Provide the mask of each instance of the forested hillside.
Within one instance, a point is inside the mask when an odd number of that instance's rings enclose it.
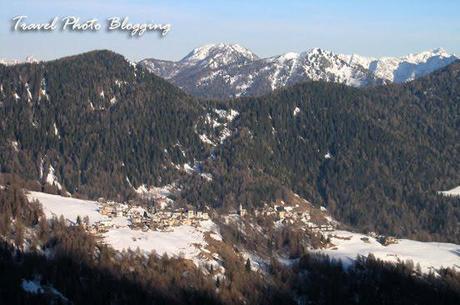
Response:
[[[201,101],[188,96],[174,86],[125,60],[122,56],[106,51],[96,51],[47,63],[0,66],[1,83],[0,92],[0,158],[1,172],[18,174],[27,180],[40,182],[32,187],[60,193],[68,192],[88,197],[129,198],[140,184],[161,186],[175,181],[181,190],[177,199],[195,206],[205,203],[214,208],[235,209],[240,203],[249,208],[284,197],[291,189],[318,206],[323,205],[339,220],[362,230],[375,230],[382,233],[460,243],[460,199],[439,196],[436,192],[460,185],[460,135],[460,63],[455,63],[431,75],[404,85],[392,85],[366,89],[358,89],[332,83],[310,82],[299,84],[260,98],[244,98],[226,102]],[[195,172],[210,173],[206,180]],[[200,170],[186,169],[197,164]],[[226,114],[216,122],[216,114]]]
[[[258,174],[275,177],[284,185],[288,185],[317,204],[324,204],[334,215],[352,225],[368,230],[375,230],[426,238],[431,234],[437,238],[455,241],[460,239],[458,224],[460,219],[459,200],[438,196],[437,191],[448,189],[460,184],[460,133],[460,64],[456,63],[430,76],[405,85],[394,85],[365,90],[318,82],[305,83],[262,98],[237,100],[231,104],[241,113],[233,128],[239,131],[219,150],[219,158],[227,164],[228,176],[241,167],[250,168]]]
[[[98,51],[45,63],[16,65],[11,67],[0,66],[1,83],[0,98],[1,135],[0,152],[1,172],[16,172],[26,178],[54,185],[71,193],[80,193],[88,196],[125,197],[132,189],[131,185],[166,183],[177,172],[171,163],[182,163],[193,159],[192,155],[200,156],[203,150],[202,144],[192,128],[200,109],[197,102],[163,80],[132,65],[121,56],[108,51]]]
[[[220,251],[225,270],[225,277],[211,277],[206,270],[198,268],[189,261],[176,257],[160,256],[153,252],[148,254],[138,251],[115,252],[110,246],[98,243],[96,238],[85,231],[83,224],[68,227],[63,218],[45,219],[39,205],[35,202],[29,202],[18,184],[13,179],[0,189],[0,304],[7,304],[148,304],[220,304],[224,305],[243,304],[355,304],[359,305],[376,304],[458,304],[460,297],[460,274],[452,269],[441,269],[436,277],[433,273],[421,274],[419,268],[410,262],[388,264],[376,259],[372,256],[359,258],[356,264],[347,269],[338,263],[312,253],[305,253],[288,267],[273,257],[266,272],[262,273],[246,262],[241,261],[231,245],[225,245]]]

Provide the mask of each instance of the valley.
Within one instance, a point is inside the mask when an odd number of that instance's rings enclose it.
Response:
[[[460,62],[453,62],[433,72],[400,82],[394,79],[377,80],[369,71],[351,72],[344,59],[315,48],[304,57],[321,76],[296,81],[279,78],[267,85],[268,90],[229,100],[201,98],[199,93],[188,94],[141,63],[133,63],[111,51],[95,51],[47,62],[0,65],[0,199],[0,233],[5,266],[14,277],[10,290],[20,289],[37,298],[49,298],[62,303],[81,298],[71,287],[97,287],[103,283],[107,289],[91,290],[91,295],[111,299],[128,297],[143,304],[157,298],[168,304],[242,304],[296,304],[307,296],[320,301],[326,292],[350,285],[351,291],[371,291],[377,295],[380,288],[397,280],[412,288],[401,291],[398,297],[414,299],[411,291],[418,290],[424,302],[442,297],[451,305],[458,299],[454,288],[460,267],[459,197],[456,186],[460,180],[458,130],[460,79]],[[189,70],[203,65],[212,70],[239,64],[239,68],[262,60],[245,48],[221,46],[195,50],[187,60]],[[331,56],[335,66],[323,76],[322,56]],[[159,71],[173,74],[179,63],[167,63]],[[290,54],[276,60],[299,63],[301,56]],[[168,289],[180,289],[180,296],[171,299]],[[68,268],[68,278],[59,278],[61,268]],[[15,252],[24,262],[41,261],[37,263],[11,263],[16,260]],[[427,63],[431,57],[428,53],[416,57]],[[276,67],[280,74],[289,64]],[[355,294],[342,296],[354,300]]]
[[[140,207],[129,207],[125,204],[112,203],[115,212],[107,213],[105,209],[106,205],[92,201],[86,201],[31,191],[27,198],[40,202],[48,218],[64,216],[69,225],[74,226],[84,222],[85,217],[88,217],[88,224],[84,224],[89,233],[96,234],[101,241],[120,251],[133,250],[138,249],[147,254],[153,251],[160,255],[166,254],[171,257],[180,257],[193,261],[198,268],[212,264],[218,269],[223,267],[218,253],[209,253],[207,238],[222,241],[218,226],[206,215],[192,211],[187,212],[171,211],[166,207],[160,212],[148,213]],[[442,267],[447,268],[460,269],[460,245],[441,243],[427,243],[381,236],[374,233],[367,235],[335,229],[340,224],[333,220],[324,212],[318,217],[318,211],[312,211],[316,222],[327,224],[323,225],[311,222],[310,212],[301,213],[300,228],[305,231],[313,231],[331,241],[317,248],[308,249],[314,253],[326,254],[332,258],[340,261],[345,267],[350,265],[360,256],[366,257],[370,254],[383,261],[396,262],[412,261],[414,265],[419,265],[421,273],[436,272]],[[258,210],[253,214],[242,209],[233,214],[222,214],[214,217],[228,219],[225,221],[241,225],[244,219],[250,223],[256,223],[255,217],[262,215],[271,219],[277,230],[295,223],[299,212],[294,212],[298,207],[284,206],[282,202],[280,206]],[[241,247],[238,251],[250,259],[252,265],[260,267],[262,272],[267,272],[262,268],[268,264],[263,254],[253,253]],[[169,224],[153,228],[147,225],[159,216]],[[280,256],[279,261],[285,264],[289,262],[289,257]]]

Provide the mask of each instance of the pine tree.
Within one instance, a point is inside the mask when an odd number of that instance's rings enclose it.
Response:
[[[251,263],[249,259],[249,258],[246,260],[245,267],[246,272],[250,272],[251,270]]]

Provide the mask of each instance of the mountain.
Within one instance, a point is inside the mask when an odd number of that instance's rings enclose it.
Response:
[[[354,66],[347,63],[338,56],[330,52],[319,49],[314,49],[300,54],[290,53],[265,59],[261,59],[253,53],[238,45],[215,44],[198,48],[178,62],[163,61],[154,59],[144,59],[140,64],[159,76],[169,80],[190,94],[201,97],[218,99],[234,97],[260,95],[285,86],[308,80],[320,80],[343,83],[355,86],[364,86],[383,83],[361,66]]]
[[[408,83],[360,88],[337,83],[311,80],[285,87],[260,97],[244,97],[227,101],[195,99],[168,82],[111,51],[95,51],[53,61],[0,67],[0,270],[0,284],[8,293],[0,293],[0,303],[106,304],[288,304],[416,304],[459,304],[458,252],[460,212],[460,198],[438,192],[460,185],[459,151],[460,61]],[[250,60],[250,53],[239,57],[240,50],[228,49],[235,64]],[[190,60],[206,62],[208,51],[191,53]],[[411,241],[407,237],[438,243]],[[229,62],[221,58],[214,66]]]
[[[442,48],[432,50],[413,54],[402,57],[390,57],[374,58],[364,57],[357,55],[340,55],[339,57],[350,64],[355,65],[359,65],[368,70],[378,77],[391,82],[400,83],[407,82],[428,74],[438,69],[448,65],[458,59],[456,56],[448,53]]]
[[[260,208],[267,203],[282,199],[289,192],[295,192],[317,206],[326,206],[336,219],[364,231],[375,231],[402,236],[457,242],[460,238],[457,224],[460,218],[455,197],[439,196],[437,192],[458,186],[460,180],[458,158],[458,125],[460,81],[460,64],[456,62],[436,72],[409,83],[365,88],[356,88],[337,83],[309,81],[290,86],[258,98],[244,98],[228,101],[206,101],[190,97],[173,85],[145,70],[144,65],[132,65],[124,57],[108,51],[96,51],[55,61],[11,66],[0,66],[0,119],[0,163],[2,173],[13,173],[34,184],[32,189],[97,198],[125,199],[156,192],[155,187],[173,187],[175,200],[186,205],[227,211],[236,209],[240,203],[248,209]],[[205,52],[193,52],[189,57],[190,62],[206,59],[211,49]],[[247,62],[253,55],[231,56],[235,62]],[[323,53],[317,50],[309,55],[312,60]],[[235,49],[229,49],[227,54],[234,54]]]
[[[28,56],[24,59],[26,60],[21,60],[15,59],[11,60],[0,58],[0,65],[14,65],[22,63],[37,63],[40,61],[38,60],[32,56]]]
[[[95,51],[89,53],[48,62],[0,67],[1,82],[0,91],[0,110],[1,124],[0,163],[2,172],[15,172],[27,179],[35,180],[48,186],[57,188],[60,193],[68,192],[115,197],[119,194],[128,194],[133,191],[132,185],[167,183],[169,175],[179,172],[172,164],[191,162],[205,149],[192,127],[200,109],[196,101],[165,81],[127,61],[123,56],[107,51]]]
[[[241,115],[228,127],[235,132],[224,144],[217,155],[226,164],[228,177],[237,176],[241,168],[251,168],[251,172],[274,177],[311,202],[322,203],[337,219],[369,231],[385,231],[393,234],[425,238],[429,235],[441,239],[448,236],[453,241],[458,241],[460,237],[458,229],[458,200],[447,200],[437,195],[437,191],[457,186],[460,180],[459,167],[455,160],[459,155],[458,131],[460,76],[460,63],[457,62],[431,75],[406,84],[362,89],[318,82],[302,83],[260,98],[247,98],[232,104]],[[243,193],[242,186],[237,184],[233,190],[234,194]],[[263,196],[277,196],[267,188]]]
[[[170,81],[194,96],[216,99],[225,99],[243,96],[259,96],[280,88],[309,80],[336,82],[356,87],[371,86],[393,82],[402,83],[430,73],[451,63],[458,58],[441,49],[409,55],[405,57],[397,58],[385,57],[380,59],[363,57],[358,55],[343,55],[316,48],[302,53],[288,53],[278,56],[261,59],[249,50],[238,45],[216,44],[197,48],[179,62],[164,61],[155,59],[146,59],[140,62],[152,72]]]

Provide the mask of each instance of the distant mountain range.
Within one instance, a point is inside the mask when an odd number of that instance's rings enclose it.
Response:
[[[36,63],[40,61],[38,60],[32,56],[27,56],[24,60],[12,59],[6,59],[0,58],[0,64],[10,66],[8,65],[13,65],[23,63]]]
[[[181,60],[177,62],[154,59],[146,59],[141,61],[142,65],[155,74],[170,81],[188,93],[200,97],[218,99],[224,99],[245,96],[259,96],[280,88],[308,80],[334,82],[340,83],[356,87],[370,86],[391,83],[403,83],[428,74],[455,61],[458,57],[441,49],[436,49],[402,57],[388,57],[376,58],[353,55],[336,54],[332,52],[317,48],[301,53],[289,53],[268,58],[260,58],[248,49],[236,44],[211,44],[195,49]]]

